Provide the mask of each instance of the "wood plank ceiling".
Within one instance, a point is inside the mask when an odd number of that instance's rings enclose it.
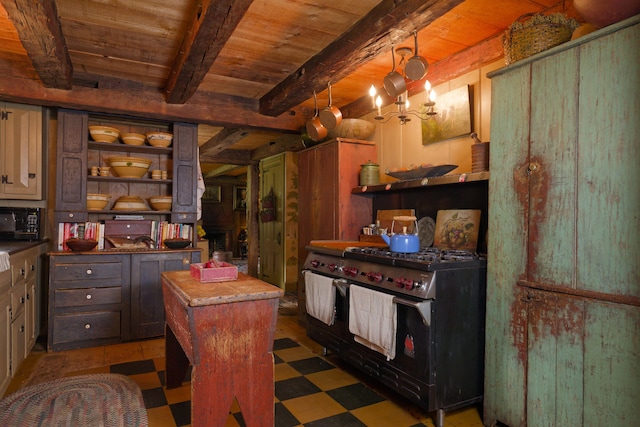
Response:
[[[413,31],[418,31],[419,54],[431,64],[427,77],[435,85],[503,56],[500,37],[508,26],[524,13],[563,11],[576,18],[569,1],[549,0],[305,0],[0,0],[0,100],[5,100],[200,123],[201,161],[211,164],[249,165],[280,151],[302,149],[300,134],[306,120],[313,116],[313,90],[318,92],[319,105],[327,102],[326,85],[332,83],[333,105],[340,107],[344,117],[358,117],[370,111],[369,86],[382,87],[382,79],[391,69],[391,46],[413,46]],[[409,94],[419,91],[423,81],[409,84]]]

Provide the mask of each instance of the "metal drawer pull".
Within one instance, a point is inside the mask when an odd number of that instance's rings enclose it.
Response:
[[[85,324],[85,329],[87,329],[87,330],[91,328],[91,325],[89,324]]]
[[[430,325],[431,312],[430,311],[430,301],[415,302],[404,299],[398,297],[394,297],[393,302],[399,304],[411,307],[417,309],[422,318],[423,322],[426,326]]]
[[[23,304],[25,303],[25,299],[24,297],[20,297],[20,303]]]
[[[92,296],[91,294],[87,294],[86,297],[87,300],[89,300],[93,297]]]
[[[93,273],[91,269],[87,269],[86,273],[87,275],[91,275]]]

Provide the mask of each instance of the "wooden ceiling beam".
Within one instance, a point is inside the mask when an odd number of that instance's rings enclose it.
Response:
[[[328,82],[337,82],[348,76],[382,52],[389,49],[392,44],[405,40],[414,31],[420,30],[462,2],[462,0],[408,0],[404,1],[384,0],[369,13],[343,34],[304,64],[260,99],[259,113],[270,116],[277,116],[309,99],[313,91],[320,92],[326,88]]]
[[[185,33],[177,56],[171,69],[165,89],[167,103],[176,104],[183,104],[194,94],[217,57],[251,4],[254,0],[205,0],[194,15],[190,28]]]
[[[234,128],[226,127],[219,132],[199,147],[200,153],[202,155],[204,154],[210,157],[214,157],[218,154],[227,149],[250,134],[250,130],[242,128]]]
[[[204,163],[226,164],[242,166],[252,165],[258,162],[251,160],[250,151],[246,150],[239,150],[227,149],[213,156],[206,153],[200,153],[200,161]]]
[[[72,88],[72,77],[73,69],[54,0],[3,0],[3,5],[9,18],[15,26],[21,42],[28,55],[39,78],[45,87],[68,90]]]
[[[267,117],[257,113],[257,100],[214,94],[195,94],[188,103],[181,105],[167,104],[158,91],[148,90],[107,89],[101,88],[75,87],[66,91],[44,88],[40,82],[32,79],[6,75],[0,78],[0,100],[29,103],[45,106],[66,108],[163,120],[208,124],[215,126],[226,126],[274,130],[281,132],[299,132],[304,125],[305,119],[304,113],[289,113],[276,117]]]

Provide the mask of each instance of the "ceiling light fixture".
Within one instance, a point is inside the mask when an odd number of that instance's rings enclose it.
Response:
[[[369,92],[372,102],[372,109],[378,113],[373,117],[382,123],[387,123],[392,117],[398,117],[402,126],[412,119],[408,115],[414,116],[422,120],[427,120],[437,114],[435,110],[436,93],[432,90],[430,82],[426,79],[424,84],[426,97],[425,102],[421,103],[422,109],[419,111],[409,109],[408,93],[406,89],[406,79],[416,81],[421,79],[426,75],[428,68],[428,64],[425,58],[418,55],[418,47],[417,32],[414,31],[415,51],[408,47],[400,47],[395,49],[395,53],[401,56],[400,66],[404,66],[402,75],[396,71],[394,49],[392,48],[393,69],[384,79],[384,86],[389,96],[396,98],[395,104],[398,106],[398,110],[393,112],[382,113],[381,109],[382,105],[382,98],[378,95],[374,85],[371,86]],[[405,63],[405,57],[415,53],[415,54]]]

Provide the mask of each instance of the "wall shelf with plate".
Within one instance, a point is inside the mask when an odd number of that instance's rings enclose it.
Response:
[[[352,189],[351,194],[372,195],[376,193],[380,193],[425,187],[430,186],[459,184],[482,181],[488,181],[490,176],[489,171],[460,174],[449,174],[435,177],[411,179],[365,186],[359,186]]]

